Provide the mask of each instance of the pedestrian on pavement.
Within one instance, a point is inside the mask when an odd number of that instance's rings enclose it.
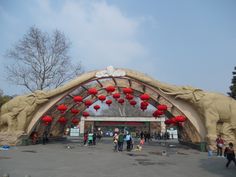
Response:
[[[129,132],[128,133],[126,136],[127,150],[127,151],[131,151],[131,148],[132,138]]]
[[[48,133],[49,132],[45,131],[43,133],[42,142],[43,140],[43,145],[45,145],[48,141]]]
[[[88,137],[88,133],[84,133],[84,145],[87,145]]]
[[[113,137],[114,151],[114,152],[118,152],[118,135],[116,132]]]
[[[95,131],[93,134],[93,145],[96,145],[96,140],[97,136]]]
[[[226,167],[227,169],[232,160],[234,163],[236,167],[235,153],[234,152],[233,144],[234,143],[230,142],[228,148],[227,146],[224,152],[224,156],[225,155],[228,161],[226,164]]]
[[[118,137],[118,151],[123,151],[123,146],[124,138],[124,134],[125,133],[121,132]]]
[[[221,136],[222,135],[218,135],[217,139],[216,140],[217,152],[217,156],[220,157],[222,156],[223,147],[224,145],[224,141]]]
[[[88,145],[91,146],[93,142],[93,133],[91,132],[89,132],[88,137]]]

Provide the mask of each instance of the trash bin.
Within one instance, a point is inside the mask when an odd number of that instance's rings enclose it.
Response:
[[[207,143],[205,142],[200,142],[200,151],[202,152],[206,152],[207,151],[206,148]]]

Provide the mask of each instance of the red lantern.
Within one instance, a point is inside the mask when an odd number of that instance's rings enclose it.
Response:
[[[161,104],[157,106],[157,109],[161,111],[166,111],[167,109],[167,105]]]
[[[47,115],[43,117],[42,120],[45,124],[46,125],[47,125],[52,122],[52,117]]]
[[[170,125],[172,123],[171,119],[167,119],[167,121],[166,119],[164,123],[167,125]]]
[[[132,94],[133,92],[132,88],[123,88],[123,93],[126,94]]]
[[[95,105],[94,108],[96,111],[100,109],[100,106],[99,105]]]
[[[147,94],[142,94],[141,96],[140,94],[140,99],[144,101],[148,101],[150,98],[151,97]]]
[[[126,97],[127,100],[131,100],[135,97],[133,95],[129,94],[127,94]]]
[[[144,101],[145,102],[141,102],[141,107],[148,107],[149,103]]]
[[[171,117],[173,118],[169,119],[171,123],[171,124],[175,124],[178,123],[178,122],[175,117]]]
[[[112,100],[107,100],[106,103],[109,107],[112,103]]]
[[[77,125],[79,122],[80,121],[76,118],[74,118],[70,121],[75,125]]]
[[[184,116],[176,116],[175,119],[177,122],[185,122],[186,121],[186,117]]]
[[[80,111],[77,109],[72,108],[71,111],[71,113],[75,115],[79,113]]]
[[[106,96],[105,95],[101,95],[97,97],[99,98],[98,99],[102,102],[106,100]]]
[[[143,111],[147,109],[147,106],[143,106],[141,105],[140,107]]]
[[[96,95],[98,91],[97,90],[96,88],[89,88],[88,91],[89,94],[92,95]]]
[[[113,96],[114,99],[119,99],[120,97],[120,93],[114,93]]]
[[[63,113],[67,110],[67,106],[63,104],[62,104],[58,106],[57,105],[57,109],[62,113]]]
[[[86,118],[91,115],[87,112],[85,111],[81,114]]]
[[[118,101],[118,103],[123,104],[124,103],[124,99],[120,98]]]
[[[111,93],[115,91],[115,87],[113,86],[108,86],[107,88],[106,86],[106,91],[109,93]]]
[[[86,100],[84,103],[87,107],[88,108],[94,103],[90,100]]]
[[[131,100],[130,103],[130,105],[134,106],[138,103],[134,100]]]
[[[62,124],[66,124],[67,120],[65,117],[60,117],[58,120],[58,122]]]
[[[73,98],[74,102],[78,102],[76,103],[81,102],[83,101],[83,97],[79,96],[74,96]]]
[[[155,110],[157,111],[154,111],[153,116],[156,117],[154,118],[159,117],[164,114],[164,112],[159,110]]]

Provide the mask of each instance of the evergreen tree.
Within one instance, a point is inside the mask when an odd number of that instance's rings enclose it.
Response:
[[[230,92],[228,92],[228,95],[233,98],[236,99],[236,68],[235,66],[234,69],[235,71],[232,72],[233,76],[231,83],[233,84],[229,87],[230,88]]]

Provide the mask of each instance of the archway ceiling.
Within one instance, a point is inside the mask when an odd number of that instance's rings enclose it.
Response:
[[[81,114],[87,107],[83,104],[77,104],[73,101],[73,97],[76,95],[80,95],[85,99],[83,100],[89,99],[93,101],[94,104],[97,100],[98,102],[98,97],[89,95],[87,92],[89,88],[95,88],[99,91],[97,95],[101,95],[102,94],[108,96],[109,96],[105,89],[108,86],[112,85],[116,87],[117,88],[115,92],[114,93],[118,92],[122,94],[123,94],[122,89],[123,88],[128,87],[132,88],[134,92],[133,95],[138,98],[140,94],[146,93],[150,95],[150,99],[149,102],[152,106],[156,107],[159,104],[166,104],[168,108],[168,111],[166,112],[166,116],[170,118],[174,114],[178,115],[183,114],[178,109],[174,109],[174,106],[166,99],[162,96],[161,96],[157,90],[152,87],[140,82],[127,77],[107,77],[109,78],[94,79],[87,81],[87,82],[77,86],[76,88],[64,97],[56,104],[46,112],[52,115],[57,119],[61,116],[62,116],[57,109],[57,105],[62,104],[62,103],[67,105],[68,109],[63,115],[70,119],[71,118],[73,117],[69,110],[75,107],[81,111],[81,113],[77,115],[81,116]]]

